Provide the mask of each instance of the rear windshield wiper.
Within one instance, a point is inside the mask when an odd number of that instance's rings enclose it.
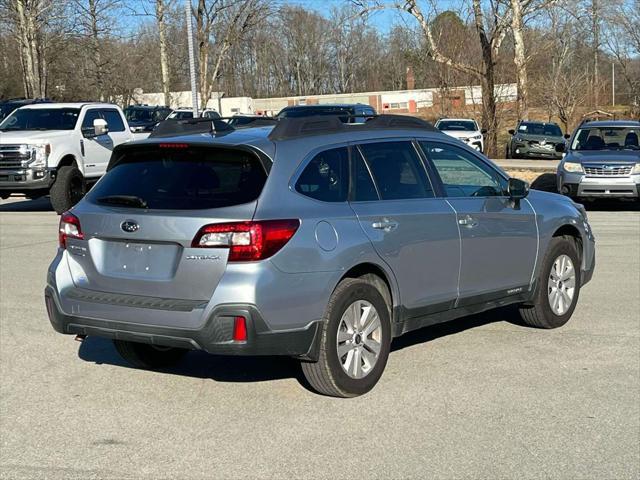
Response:
[[[119,205],[128,206],[139,208],[148,208],[147,202],[143,199],[139,197],[131,195],[112,195],[110,196],[101,197],[96,200],[99,203],[115,205]]]

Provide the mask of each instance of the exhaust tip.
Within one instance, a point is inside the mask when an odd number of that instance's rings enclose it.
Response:
[[[87,335],[83,334],[79,334],[75,336],[74,340],[79,342],[83,342]]]

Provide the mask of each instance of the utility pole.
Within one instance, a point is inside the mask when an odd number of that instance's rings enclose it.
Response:
[[[612,62],[612,106],[615,106],[615,62]]]
[[[599,7],[598,0],[592,0],[592,5],[593,39],[594,68],[593,77],[593,96],[594,106],[597,110],[599,101],[599,68],[598,61],[600,42],[600,30]]]
[[[186,10],[186,17],[188,41],[189,59],[189,65],[192,100],[192,106],[194,119],[199,117],[198,86],[197,67],[195,57],[194,45],[192,9],[191,0],[187,0],[185,4]]]

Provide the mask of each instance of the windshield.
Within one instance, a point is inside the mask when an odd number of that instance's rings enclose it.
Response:
[[[462,120],[443,120],[437,123],[437,128],[442,131],[477,131],[477,126],[474,121]]]
[[[555,136],[562,136],[562,132],[558,125],[553,124],[533,123],[525,123],[520,124],[518,128],[518,133],[532,135]]]
[[[354,114],[354,109],[347,107],[301,107],[295,108],[284,109],[277,114],[276,118],[296,118],[319,115],[334,115],[342,113],[349,115]]]
[[[574,137],[572,145],[572,150],[620,150],[625,149],[632,150],[636,150],[640,149],[639,144],[640,128],[636,127],[584,127],[579,129]]]
[[[80,110],[75,108],[37,109],[26,108],[16,110],[0,124],[0,131],[19,130],[74,130]]]
[[[167,109],[155,110],[143,108],[126,108],[125,111],[125,116],[129,122],[144,122],[149,123],[163,121],[170,112],[171,111]]]
[[[7,116],[15,109],[20,105],[10,104],[0,104],[0,121],[4,119]]]

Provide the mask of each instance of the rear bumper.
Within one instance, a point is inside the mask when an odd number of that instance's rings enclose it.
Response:
[[[45,301],[49,318],[54,330],[63,334],[89,335],[156,345],[201,350],[214,354],[229,355],[283,355],[314,359],[317,354],[315,350],[316,340],[320,327],[320,322],[313,322],[304,328],[284,331],[271,331],[255,306],[246,304],[227,304],[218,306],[213,310],[200,328],[192,329],[131,323],[127,322],[83,317],[64,313],[60,305],[60,300],[51,286],[45,288]],[[242,316],[246,319],[247,331],[247,342],[237,342],[233,340],[233,325],[235,316]]]

